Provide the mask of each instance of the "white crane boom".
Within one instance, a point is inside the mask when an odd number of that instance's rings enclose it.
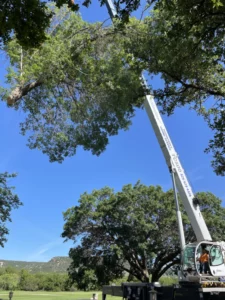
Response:
[[[174,173],[177,188],[181,199],[190,221],[198,242],[205,240],[206,241],[211,241],[212,239],[200,210],[199,205],[193,203],[194,195],[191,187],[188,181],[177,154],[172,143],[166,128],[160,114],[153,97],[147,94],[144,104],[145,109],[147,113],[163,153],[170,171]]]
[[[146,95],[146,99],[144,105],[153,128],[169,168],[170,172],[173,172],[173,174],[179,194],[190,221],[198,242],[205,241],[211,241],[212,239],[202,215],[199,207],[198,203],[193,203],[194,195],[178,157],[167,131],[156,104],[152,95]],[[116,15],[116,11],[114,5],[111,0],[106,1],[108,11],[112,20]],[[142,76],[145,87],[148,91],[148,86],[143,74]]]

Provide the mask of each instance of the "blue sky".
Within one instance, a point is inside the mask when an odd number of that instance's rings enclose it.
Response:
[[[145,111],[139,109],[133,120],[133,124],[127,132],[121,131],[119,135],[111,138],[107,149],[100,157],[96,157],[87,152],[79,149],[75,157],[66,159],[63,164],[49,163],[48,157],[36,150],[30,150],[26,146],[26,137],[19,135],[19,123],[23,118],[23,113],[7,108],[5,103],[0,102],[0,134],[1,138],[0,157],[0,171],[18,172],[18,177],[9,183],[16,186],[16,192],[25,205],[12,213],[13,222],[8,224],[10,231],[7,242],[4,248],[0,248],[0,259],[36,261],[47,261],[54,256],[66,256],[72,243],[64,243],[60,237],[63,227],[63,221],[62,212],[72,206],[77,204],[80,194],[107,186],[119,191],[124,184],[133,183],[140,179],[142,183],[149,185],[160,185],[166,190],[172,187],[170,176],[164,159]],[[210,165],[211,156],[202,153],[212,134],[202,119],[196,116],[195,112],[185,108],[177,110],[175,114],[169,118],[163,117],[170,135],[195,192],[200,191],[211,191],[225,202],[225,179],[214,174]],[[100,9],[97,1],[88,9],[82,9],[82,16],[89,21],[103,21],[109,17],[105,8]],[[4,70],[7,64],[2,57],[0,61],[1,66],[0,77],[0,86],[4,80]],[[154,83],[158,85],[161,83],[156,79]]]

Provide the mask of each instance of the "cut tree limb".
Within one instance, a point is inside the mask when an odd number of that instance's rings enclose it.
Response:
[[[10,106],[12,106],[24,96],[28,94],[30,91],[39,86],[43,84],[43,82],[39,80],[38,80],[21,87],[23,86],[19,86],[12,90],[11,94],[8,96],[7,100],[7,104]]]

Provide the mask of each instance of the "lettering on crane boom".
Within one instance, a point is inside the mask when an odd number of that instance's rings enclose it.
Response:
[[[165,143],[166,143],[168,150],[171,151],[173,150],[173,146],[168,135],[166,131],[166,129],[161,126],[160,125],[161,132],[164,138]]]
[[[180,164],[179,160],[177,156],[177,154],[171,154],[172,158],[173,161],[176,167],[178,174],[179,175],[184,187],[186,188],[186,193],[187,191],[188,196],[192,198],[192,192],[190,187],[187,181],[186,177]],[[174,149],[167,132],[166,129],[161,126],[160,125],[160,129],[165,142],[167,146],[167,149],[172,152]]]
[[[166,129],[165,128],[163,123],[160,115],[156,106],[155,102],[149,97],[152,105],[151,106],[154,113],[156,120],[163,125],[159,126],[161,134],[163,138],[166,145],[168,151],[171,152],[175,152],[175,150],[170,139]],[[169,154],[172,156],[172,160],[174,163],[176,167],[177,172],[183,185],[186,189],[186,191],[187,195],[191,198],[193,198],[193,194],[190,186],[184,173],[183,168],[182,168],[176,153],[172,154],[172,153]]]
[[[180,178],[183,184],[183,185],[186,189],[186,191],[189,197],[193,198],[193,194],[190,186],[185,175],[181,166],[178,158],[177,155],[174,154],[172,157],[172,159],[175,165],[178,172],[178,175],[180,175]]]

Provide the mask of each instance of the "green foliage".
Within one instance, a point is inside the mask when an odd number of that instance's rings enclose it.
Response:
[[[21,134],[30,134],[28,144],[31,149],[37,148],[48,155],[51,161],[62,162],[65,157],[74,155],[78,146],[82,146],[86,150],[90,150],[97,155],[104,151],[108,142],[108,136],[117,135],[120,129],[127,129],[131,123],[130,119],[134,114],[134,109],[142,103],[141,97],[144,93],[139,80],[141,69],[132,64],[131,56],[124,51],[124,37],[121,33],[115,34],[113,28],[103,28],[101,24],[89,24],[83,21],[79,15],[70,13],[66,8],[59,10],[55,9],[56,14],[48,33],[48,39],[39,50],[31,51],[23,51],[22,66],[21,70],[21,52],[15,39],[6,47],[13,69],[8,69],[7,79],[10,89],[2,91],[2,99],[7,100],[9,104],[15,104],[15,109],[22,109],[26,114],[26,119],[21,125]]]
[[[9,42],[12,32],[14,33],[20,45],[26,48],[39,47],[47,38],[45,31],[49,25],[52,17],[54,14],[49,11],[49,4],[47,5],[45,1],[35,0],[0,0],[0,22],[1,26],[0,35],[0,46],[4,43]],[[120,1],[115,1],[118,17],[124,22],[128,22],[130,13],[138,8],[140,4],[138,0],[131,2],[126,0],[124,1],[118,0]],[[73,0],[50,0],[47,2],[53,2],[59,8],[66,4],[70,12],[78,12],[81,6]],[[91,0],[83,0],[82,5],[87,7],[91,4]],[[106,0],[99,0],[101,5],[106,5]],[[214,0],[216,5],[218,5],[219,1]]]
[[[0,268],[5,272],[3,273],[10,274],[16,274],[19,272],[16,270],[17,269],[11,266],[8,266],[4,268]]]
[[[22,270],[19,272],[11,267],[9,272],[8,271],[9,269],[5,268],[4,270],[0,275],[0,289],[7,290],[13,290],[18,289],[26,291],[35,291],[39,290],[52,291],[64,291],[69,290],[72,285],[67,274],[46,273],[42,273],[32,274],[27,270]]]
[[[162,276],[159,281],[162,285],[167,286],[175,284],[178,284],[178,279],[176,275],[176,277],[168,276]]]
[[[209,229],[212,236],[213,240],[217,241],[221,240],[225,240],[224,226],[225,218],[225,208],[221,207],[222,203],[222,201],[210,192],[202,192],[196,194],[197,198],[199,199],[201,204],[200,203],[201,210],[206,221]]]
[[[40,45],[45,39],[45,29],[49,24],[51,16],[47,11],[45,2],[37,0],[26,0],[22,1],[14,0],[10,0],[6,1],[2,0],[0,2],[0,22],[1,26],[0,33],[0,44],[5,43],[9,40],[13,30],[17,38],[20,42],[20,44],[26,47],[35,47]]]
[[[128,278],[129,277],[125,276],[124,277],[112,280],[110,283],[111,286],[112,284],[115,285],[120,285],[125,282],[128,282]]]
[[[9,234],[9,230],[7,229],[6,224],[7,222],[11,222],[11,218],[10,216],[12,209],[16,209],[22,204],[19,199],[17,195],[13,193],[14,187],[9,186],[8,184],[8,180],[16,177],[16,174],[10,174],[6,172],[4,173],[0,173],[0,233],[1,231],[0,238],[0,246],[4,248],[4,244],[7,240],[5,236]]]
[[[98,191],[94,191],[90,194],[83,194],[79,201],[80,205],[69,209],[64,215],[65,220],[64,231],[62,236],[67,238],[76,239],[80,236],[82,237],[82,245],[70,250],[70,256],[73,260],[70,270],[71,277],[73,275],[73,271],[81,264],[96,270],[97,266],[102,266],[105,274],[111,273],[115,278],[122,277],[125,271],[142,281],[149,281],[149,273],[159,272],[157,265],[156,254],[161,255],[169,267],[167,253],[172,254],[171,261],[176,258],[179,251],[175,211],[173,207],[173,192],[164,193],[160,187],[146,186],[137,183],[134,187],[131,185],[124,186],[122,192],[114,193],[113,189],[105,188]],[[173,234],[173,242],[171,242],[171,234]],[[109,278],[110,282],[114,278]]]
[[[8,273],[1,275],[0,278],[0,289],[5,290],[13,290],[17,288],[19,283],[19,275],[17,274],[6,274]]]
[[[68,275],[66,274],[61,274],[53,273],[51,274],[41,274],[35,274],[34,276],[36,280],[39,279],[39,284],[38,288],[39,290],[54,291],[64,291],[69,289],[71,285],[69,283]],[[41,278],[42,276],[42,280]]]
[[[91,194],[85,193],[79,198],[79,205],[68,209],[64,214],[64,218],[65,222],[62,236],[67,239],[71,239],[76,241],[81,238],[81,244],[74,248],[70,249],[70,256],[73,261],[69,269],[69,275],[73,280],[77,280],[79,267],[86,268],[89,270],[94,270],[98,279],[99,285],[103,283],[99,277],[99,273],[104,274],[105,280],[104,284],[108,284],[114,280],[123,277],[125,272],[141,281],[148,282],[151,274],[151,281],[157,281],[168,270],[174,265],[179,263],[179,255],[180,249],[173,191],[163,192],[162,188],[158,186],[145,186],[139,182],[133,186],[129,185],[124,186],[121,192],[116,193],[111,189],[107,187],[100,190],[94,190]],[[201,202],[201,208],[212,236],[216,240],[225,240],[225,210],[221,205],[221,200],[210,193],[199,193],[197,195]],[[186,239],[187,243],[195,240],[194,234],[187,217],[183,212],[183,217]]]
[[[65,157],[74,155],[79,146],[97,155],[101,154],[106,148],[109,136],[116,135],[122,129],[128,129],[136,108],[142,106],[144,92],[139,80],[142,69],[146,70],[151,76],[160,75],[163,82],[162,86],[151,90],[165,114],[173,114],[175,108],[187,105],[205,119],[214,135],[205,151],[213,154],[212,165],[217,175],[225,175],[225,94],[224,83],[225,79],[224,62],[224,21],[225,7],[220,0],[189,0],[154,1],[150,16],[141,21],[133,19],[122,29],[115,21],[115,26],[104,28],[102,24],[89,24],[83,21],[78,14],[72,12],[64,6],[60,10],[52,6],[54,17],[47,31],[47,39],[38,50],[21,50],[16,39],[7,45],[6,49],[11,61],[11,65],[6,76],[8,87],[0,91],[1,97],[16,108],[25,111],[26,119],[21,125],[22,134],[28,134],[28,146],[32,149],[39,149],[50,157],[50,161],[62,162]],[[139,2],[118,1],[118,6],[131,5],[131,10],[138,8]],[[64,0],[57,2],[58,7],[65,2]]]
[[[34,275],[30,274],[27,270],[22,270],[20,276],[19,286],[21,290],[30,291],[34,291],[38,290],[38,286],[37,279],[36,281]]]
[[[91,270],[84,267],[79,267],[73,274],[73,282],[75,282],[78,289],[86,291],[95,290],[99,288],[98,284],[98,280],[95,274],[94,270]]]
[[[88,245],[84,248],[79,246],[73,249],[70,249],[70,255],[72,262],[68,270],[69,275],[72,283],[75,283],[78,288],[86,290],[99,287],[109,284],[112,281],[116,279],[122,278],[124,275],[123,269],[122,269],[117,265],[117,261],[115,255],[113,258],[109,251],[102,254],[101,249],[91,250],[93,246],[90,243],[91,249],[87,249]]]
[[[175,108],[187,105],[196,111],[199,115],[204,117],[210,128],[212,129],[214,136],[210,141],[206,152],[212,151],[213,157],[212,165],[217,175],[225,175],[225,100],[225,91],[224,84],[225,80],[224,57],[224,40],[225,28],[224,24],[225,6],[219,1],[205,0],[207,1],[195,0],[174,0],[170,1],[164,0],[152,1],[155,5],[149,15],[140,26],[138,22],[135,26],[135,30],[131,31],[131,38],[127,46],[137,60],[141,63],[143,67],[151,76],[160,75],[163,82],[163,86],[152,90],[156,98],[164,113],[172,114]]]

